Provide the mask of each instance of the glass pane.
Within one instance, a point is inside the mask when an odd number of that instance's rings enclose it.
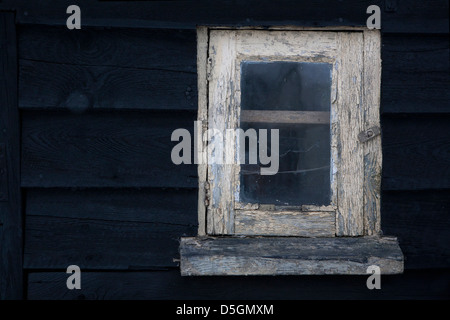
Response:
[[[289,123],[241,122],[241,128],[245,131],[249,129],[255,129],[258,134],[258,152],[260,148],[260,136],[259,129],[267,129],[269,133],[271,129],[279,129],[279,165],[278,172],[274,175],[261,175],[260,169],[270,165],[261,165],[259,153],[257,164],[249,164],[249,145],[250,139],[246,139],[245,148],[246,157],[245,164],[241,165],[240,202],[283,205],[300,205],[304,204],[319,205],[328,205],[330,201],[330,163],[331,155],[329,114],[330,110],[331,82],[331,65],[324,63],[274,62],[243,62],[241,66],[241,116],[244,110],[261,110],[270,115],[274,111],[278,114],[282,111],[289,113],[293,111],[320,111],[327,115],[327,123],[310,121]],[[269,157],[273,148],[270,133],[267,148]],[[273,119],[281,119],[287,117],[273,117]]]
[[[247,110],[287,110],[310,111],[330,111],[331,85],[331,64],[323,63],[289,62],[262,62],[244,61],[241,65],[241,108]]]

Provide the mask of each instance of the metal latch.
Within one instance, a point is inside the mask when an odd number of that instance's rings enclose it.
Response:
[[[6,147],[5,143],[0,143],[0,201],[8,201],[8,191],[7,176],[6,155]]]
[[[381,134],[381,129],[378,127],[375,126],[359,133],[358,136],[358,140],[362,143],[368,141]]]

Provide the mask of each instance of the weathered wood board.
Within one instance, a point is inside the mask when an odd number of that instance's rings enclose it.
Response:
[[[182,276],[219,275],[291,275],[314,274],[366,274],[367,268],[371,265],[379,266],[382,274],[395,274],[403,272],[403,255],[396,239],[392,238],[362,237],[330,238],[269,237],[243,238],[226,237],[216,238],[182,238],[180,248],[181,260],[180,264]]]
[[[339,33],[339,43],[342,54],[338,74],[338,90],[336,118],[337,129],[332,128],[332,134],[337,136],[337,189],[338,208],[336,214],[336,236],[358,236],[364,234],[363,221],[363,185],[364,179],[363,146],[358,142],[357,135],[363,130],[362,109],[362,91],[363,85],[362,72],[364,68],[363,52],[364,48],[364,39],[362,33]]]
[[[241,110],[240,119],[241,122],[251,122],[256,123],[260,122],[281,123],[304,124],[326,124],[330,122],[330,112],[298,111],[277,111],[255,110]]]
[[[364,235],[372,235],[379,234],[381,230],[380,207],[382,163],[382,150],[381,135],[379,135],[363,143],[363,155],[364,159],[363,163],[364,169],[363,192],[364,231]],[[381,76],[381,59],[380,55],[381,45],[381,36],[379,32],[373,31],[364,31],[364,61],[363,92],[362,99],[363,103],[362,120],[362,124],[363,131],[373,127],[380,128],[380,98]]]
[[[279,236],[319,237],[335,237],[335,212],[316,212],[282,211],[262,211],[240,210],[235,210],[235,235],[256,235]]]

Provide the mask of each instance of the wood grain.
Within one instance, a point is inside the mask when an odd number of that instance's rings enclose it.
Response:
[[[319,61],[334,62],[338,53],[337,32],[298,32],[282,30],[273,30],[269,32],[262,30],[211,30],[209,47],[210,63],[208,128],[217,130],[224,135],[227,129],[233,129],[237,127],[239,116],[241,121],[247,121],[251,112],[240,111],[240,62],[246,60],[278,61],[280,59],[290,61]],[[223,150],[223,156],[222,163],[228,163],[230,158],[233,164],[218,164],[208,165],[208,177],[210,188],[209,210],[207,216],[207,234],[233,234],[235,225],[234,220],[234,200],[240,201],[236,198],[239,194],[239,166],[234,164],[236,149],[240,149],[232,136],[224,147],[220,139],[214,140],[212,144],[215,150]],[[317,122],[317,117],[322,122],[329,122],[330,113],[305,113],[300,114],[309,116],[307,120]],[[288,119],[297,121],[299,115],[292,112]],[[275,121],[272,115],[256,121]],[[330,235],[328,224],[326,230],[319,231]],[[312,114],[314,119],[309,119]],[[252,115],[251,120],[256,120]]]
[[[180,261],[181,275],[186,276],[213,275],[288,275],[311,274],[365,274],[368,266],[375,264],[379,266],[382,274],[394,274],[403,272],[403,256],[397,241],[390,238],[354,238],[350,237],[338,238],[300,238],[296,237],[240,238],[222,237],[224,238],[182,238],[180,246],[181,263]]]
[[[193,30],[173,29],[159,29],[87,28],[79,30],[75,33],[68,33],[65,26],[21,25],[18,30],[19,52],[20,59],[33,61],[84,66],[112,66],[143,69],[154,69],[178,72],[195,72],[195,34]],[[447,35],[429,35],[385,34],[383,40],[382,57],[383,61],[382,102],[382,113],[403,113],[407,112],[430,113],[438,113],[447,112],[450,105],[449,78],[449,49]],[[190,86],[191,92],[180,84],[176,95],[167,94],[165,99],[180,98],[171,104],[173,108],[196,109],[196,86]],[[19,94],[19,105],[23,108],[31,107],[35,108],[46,107],[59,108],[58,99],[39,95],[37,98],[50,103],[40,105],[29,92],[21,90]],[[149,107],[148,103],[135,106],[136,109]],[[152,98],[153,108],[160,108]],[[418,72],[421,76],[412,76]],[[186,93],[186,98],[181,95]],[[34,76],[25,74],[22,76]]]
[[[287,236],[310,237],[334,237],[335,233],[335,212],[309,212],[287,211],[265,211],[235,210],[235,235]]]
[[[379,31],[364,31],[364,64],[363,87],[363,94],[362,98],[363,102],[363,129],[366,130],[373,127],[380,128],[380,97],[381,75],[381,60],[380,56],[381,42],[381,35]],[[364,165],[364,235],[374,235],[380,233],[380,202],[381,186],[382,164],[382,155],[381,134],[363,143]]]
[[[330,123],[330,112],[306,111],[279,111],[257,110],[241,110],[240,117],[240,122],[252,122],[281,123],[304,124],[325,124]]]
[[[74,32],[68,32],[67,26],[51,26],[33,24],[29,25],[18,25],[18,50],[19,58],[23,60],[70,65],[116,67],[136,69],[161,70],[191,73],[196,73],[196,36],[194,30],[171,29],[112,28],[83,28]]]
[[[383,140],[383,165],[382,186],[383,190],[414,190],[437,189],[450,189],[450,175],[449,156],[450,144],[449,115],[443,114],[441,115],[429,115],[391,116],[382,118]]]
[[[397,235],[406,258],[405,268],[424,269],[407,271],[404,275],[383,277],[383,290],[367,290],[364,284],[368,276],[211,277],[181,278],[178,270],[151,272],[83,272],[83,290],[67,290],[65,286],[67,275],[63,269],[35,273],[25,270],[28,298],[33,299],[196,299],[337,299],[449,299],[450,266],[448,234],[450,205],[448,153],[450,142],[448,131],[450,98],[448,71],[448,0],[398,2],[395,12],[385,12],[385,1],[305,2],[285,0],[274,6],[273,1],[184,1],[97,2],[81,0],[83,30],[68,32],[66,28],[65,2],[0,0],[0,9],[15,10],[18,25],[19,55],[26,69],[36,63],[47,78],[40,79],[38,74],[21,74],[19,78],[35,76],[37,87],[29,80],[27,91],[19,90],[19,105],[24,108],[64,108],[66,100],[77,112],[79,105],[87,101],[89,106],[99,96],[98,104],[108,108],[108,98],[98,91],[84,91],[77,74],[91,84],[97,83],[90,75],[102,77],[102,70],[115,76],[105,80],[103,88],[110,86],[109,94],[116,96],[111,105],[120,108],[128,108],[127,95],[136,94],[132,84],[153,92],[155,97],[137,91],[143,102],[130,107],[137,108],[197,109],[187,101],[195,101],[195,77],[190,88],[166,80],[165,95],[157,93],[153,76],[172,78],[171,72],[195,72],[195,48],[194,30],[197,24],[259,25],[292,24],[308,26],[345,25],[364,25],[368,15],[363,13],[369,4],[378,4],[382,9],[383,47],[382,112],[384,163],[382,207],[382,228],[385,234]],[[168,202],[153,205],[123,189],[117,189],[115,197],[124,192],[123,204],[116,203],[110,213],[105,213],[107,219],[116,217],[119,231],[119,220],[172,219],[168,209],[178,200],[195,220],[195,195],[178,198],[168,193],[159,195]],[[56,189],[40,190],[24,189],[27,195],[33,196],[33,206],[38,207],[41,200],[52,213],[67,210],[76,205],[87,214],[83,218],[100,217],[96,211],[108,210],[111,197],[98,195],[99,201],[92,200],[87,189],[66,203],[57,199],[51,204],[52,193],[71,191]],[[59,182],[47,175],[35,180],[36,184],[68,186],[81,179],[92,179],[93,185],[102,186],[95,179],[98,169],[80,168],[79,153],[74,152],[62,171],[54,154],[46,165]],[[176,179],[185,176],[174,169],[167,177],[162,169],[153,174],[157,186],[178,186]],[[60,72],[68,72],[78,86],[75,91],[60,74],[54,76],[65,83],[63,91],[46,72],[46,68]],[[24,112],[24,120],[51,126],[51,120],[59,120],[46,112],[36,113],[30,121],[30,113]],[[124,91],[118,90],[114,83],[120,75],[131,77],[136,72],[141,79],[123,81]],[[43,149],[55,147],[36,137],[28,139]],[[43,158],[54,152],[63,156],[67,149],[56,148],[42,152]],[[20,280],[21,268],[12,268],[8,274]],[[114,67],[130,69],[128,75],[124,72],[111,73]],[[104,184],[118,186],[127,184],[125,172],[123,184],[109,181]],[[79,141],[74,150],[90,144],[86,136],[86,142]],[[170,251],[175,250],[175,241],[168,240]],[[98,115],[98,122],[87,121],[89,125],[100,123],[103,115]],[[66,130],[70,132],[74,122],[68,121]],[[409,113],[396,118],[391,113]],[[108,28],[88,28],[89,24]],[[73,65],[66,69],[55,64]],[[130,207],[126,210],[120,210],[121,205]],[[40,165],[34,163],[31,172]],[[0,221],[5,212],[0,209]],[[150,200],[157,201],[156,197],[148,196]],[[7,81],[10,87],[16,81]],[[104,233],[105,241],[111,236]]]
[[[382,97],[381,104],[383,113],[450,113],[450,75],[450,48],[447,35],[425,35],[421,34],[415,35],[397,34],[399,35],[384,35],[382,40],[383,44],[381,53],[383,62],[382,77]]]
[[[197,178],[196,165],[189,164],[174,165],[171,159],[171,150],[178,142],[171,142],[171,133],[178,128],[184,128],[192,132],[196,114],[188,113],[160,112],[154,113],[128,112],[74,114],[60,113],[27,112],[22,115],[22,187],[191,187],[197,187],[198,183]]]
[[[302,205],[301,208],[302,211],[307,212],[315,212],[313,211],[320,212],[335,212],[337,208],[336,207],[336,206],[329,205],[327,206],[306,205]]]
[[[192,226],[197,224],[196,213],[196,201],[197,189],[123,188],[69,188],[51,188],[39,189],[33,188],[26,191],[26,208],[27,216],[72,218],[83,220],[95,219],[115,221],[169,224],[176,224]]]
[[[321,0],[310,2],[301,2],[294,0],[279,0],[275,6],[271,0],[248,0],[236,3],[225,0],[220,0],[212,2],[207,0],[193,1],[136,1],[131,3],[127,1],[102,1],[80,0],[76,3],[82,8],[87,8],[83,14],[83,27],[92,26],[105,26],[141,28],[189,28],[194,29],[198,25],[257,26],[292,25],[316,27],[321,26],[366,26],[367,15],[366,10],[369,5],[378,5],[382,11],[382,27],[384,32],[409,33],[448,33],[448,2],[444,0],[430,0],[425,2],[420,0],[410,0],[405,3],[400,4],[393,10],[384,11],[386,6],[385,1],[381,0],[362,1],[358,0],[349,0],[344,3]],[[18,24],[40,24],[65,26],[67,17],[66,13],[67,2],[52,3],[42,0],[31,1],[25,0],[4,0],[0,5],[0,9],[16,10]]]
[[[357,137],[363,128],[362,97],[363,48],[364,50],[363,37],[361,33],[339,33],[341,58],[338,68],[338,82],[337,123],[337,147],[338,151],[337,176],[337,189],[338,209],[336,217],[336,236],[358,236],[364,234],[363,211],[363,183],[364,179],[363,148],[360,144]]]
[[[2,73],[0,80],[0,145],[2,149],[0,153],[4,167],[0,169],[0,175],[7,175],[1,181],[5,183],[0,190],[3,199],[0,203],[0,237],[0,299],[23,299],[22,242],[23,237],[22,228],[22,219],[20,179],[20,119],[17,104],[17,52],[15,16],[12,12],[0,12],[0,69]]]
[[[210,189],[209,205],[207,215],[207,233],[213,235],[234,234],[234,205],[235,169],[238,165],[234,161],[236,152],[235,141],[234,137],[229,137],[225,135],[227,129],[237,128],[238,110],[238,86],[235,81],[236,73],[236,43],[237,31],[225,31],[210,30],[209,50],[210,68],[208,112],[208,128],[222,134],[222,139],[214,138],[214,131],[208,136],[209,145],[208,150],[208,181]]]
[[[195,299],[202,300],[281,300],[291,299],[296,300],[326,299],[337,300],[347,299],[366,300],[380,299],[384,300],[395,299],[449,299],[448,283],[450,282],[450,271],[445,269],[431,271],[427,270],[419,270],[407,271],[401,275],[382,276],[382,290],[368,290],[365,284],[368,275],[356,276],[291,276],[275,277],[271,276],[251,277],[198,277],[192,278],[180,277],[179,270],[142,272],[92,272],[86,271],[82,273],[82,290],[67,290],[66,285],[67,275],[64,271],[42,272],[31,272],[27,275],[28,285],[28,299],[33,300],[187,300]],[[177,301],[167,302],[162,301],[158,303],[168,303],[168,307],[174,306]],[[282,311],[276,311],[278,315]]]
[[[90,109],[196,109],[196,74],[192,72],[181,72],[161,69],[147,69],[111,66],[90,66],[65,64],[27,60],[21,59],[19,63],[20,70],[19,87],[20,93],[19,106],[23,109],[62,109],[80,113]]]
[[[262,59],[271,60],[308,61],[330,61],[337,51],[336,32],[328,32],[306,31],[300,32],[292,31],[272,30],[268,32],[264,30],[242,30],[237,33],[236,43],[239,60],[247,59],[251,57],[251,61],[258,58]]]
[[[147,269],[175,266],[174,258],[178,258],[178,238],[184,235],[194,235],[197,229],[195,191],[165,191],[157,190],[105,189],[76,191],[53,189],[27,191],[27,212],[25,228],[26,237],[24,253],[24,267],[30,269],[64,269],[73,264],[80,266],[80,268],[110,270]]]
[[[209,187],[207,175],[207,153],[203,151],[207,149],[207,142],[203,138],[207,130],[208,116],[208,56],[209,36],[207,27],[197,27],[197,49],[198,99],[198,112],[197,117],[198,125],[194,139],[197,139],[197,147],[202,151],[198,156],[197,160],[198,166],[199,193],[198,194],[198,220],[199,226],[198,231],[198,235],[206,235],[206,222],[207,206],[206,201],[209,201]]]
[[[97,28],[84,28],[75,33],[68,32],[66,27],[34,26],[21,26],[19,36],[20,78],[19,104],[20,108],[49,108],[77,110],[82,111],[89,108],[110,109],[197,109],[196,96],[195,33],[190,30],[105,29]]]
[[[390,234],[398,236],[399,242],[403,252],[406,258],[405,263],[405,268],[412,269],[434,269],[433,272],[439,268],[450,268],[450,234],[448,231],[450,228],[450,190],[446,190],[404,191],[387,191],[382,194],[381,220],[382,224],[382,229],[385,234]]]

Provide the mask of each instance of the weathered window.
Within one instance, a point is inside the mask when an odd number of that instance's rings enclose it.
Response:
[[[183,275],[222,274],[257,274],[364,273],[371,262],[377,262],[384,273],[397,273],[403,271],[403,257],[395,238],[380,237],[380,202],[381,142],[379,116],[381,70],[380,49],[380,33],[359,28],[340,30],[273,29],[269,30],[198,28],[199,121],[204,144],[208,151],[199,167],[199,237],[181,239],[181,267]],[[220,139],[210,134],[212,130],[227,139]]]

